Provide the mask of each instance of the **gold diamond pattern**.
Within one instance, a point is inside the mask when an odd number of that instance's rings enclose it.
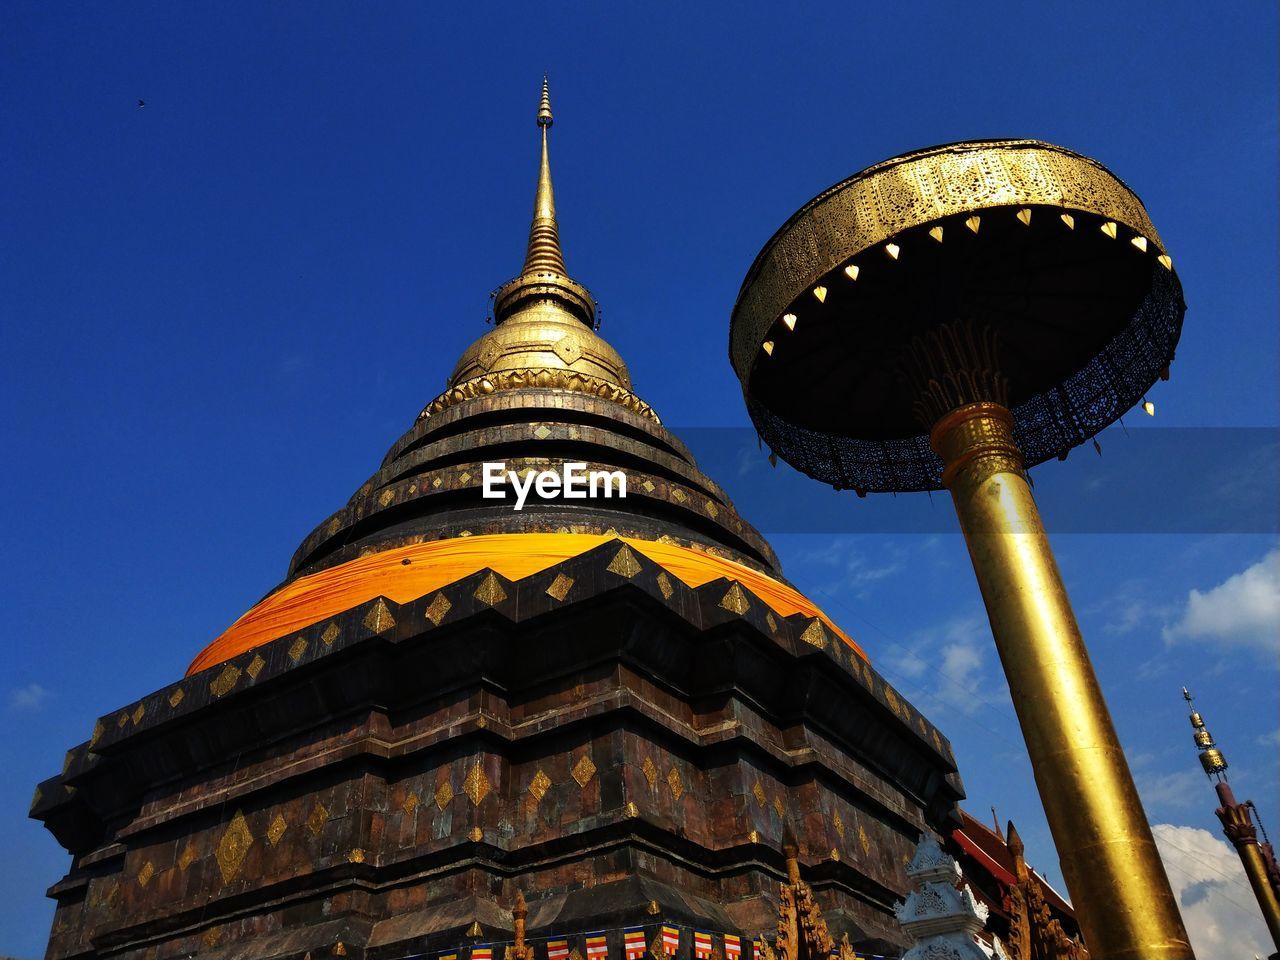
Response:
[[[105,729],[100,719],[95,724],[89,744],[92,748],[101,738],[105,730]]]
[[[374,605],[368,612],[362,622],[366,629],[375,634],[380,634],[394,626],[396,622],[384,599],[379,597]]]
[[[760,842],[759,832],[754,829],[749,832],[748,837],[749,842],[754,844]]]
[[[651,758],[646,756],[642,765],[642,771],[651,788],[655,785],[658,775],[658,771],[656,766]]]
[[[552,349],[565,364],[572,364],[582,356],[582,348],[576,337],[564,336],[552,344]]]
[[[776,634],[778,625],[776,620],[771,612],[766,612],[765,620],[770,632]]]
[[[402,804],[401,808],[407,816],[412,816],[414,812],[419,804],[419,799],[416,792],[410,792]]]
[[[718,509],[714,503],[710,500],[706,500],[704,505],[707,513],[714,519],[718,517]]]
[[[287,823],[281,814],[277,813],[270,825],[266,835],[272,847],[276,846],[287,829]]]
[[[740,584],[734,582],[719,603],[720,607],[740,616],[744,615],[750,608],[750,603]]]
[[[304,636],[299,635],[290,646],[288,653],[291,660],[296,664],[306,652],[308,643]]]
[[[393,491],[386,488],[378,498],[379,505],[384,508],[390,504],[395,499],[395,495]]]
[[[869,854],[870,846],[869,840],[862,825],[859,825],[858,830],[858,838],[864,852],[864,854]]]
[[[481,582],[474,594],[475,599],[491,607],[505,600],[507,595],[495,573],[490,571]]]
[[[758,780],[752,788],[752,793],[759,807],[762,809],[766,806],[767,800],[766,795],[761,783]]]
[[[681,503],[685,502],[687,498],[686,494],[679,488],[674,488],[672,491],[672,497],[677,501]]]
[[[896,714],[899,710],[899,706],[897,698],[891,687],[885,684],[884,691],[884,697],[891,710]]]
[[[539,769],[531,781],[528,788],[528,792],[534,797],[536,802],[541,801],[553,783],[543,770]]]
[[[469,472],[465,471],[459,476],[459,481],[463,486],[471,482],[472,476]]]
[[[306,823],[308,830],[314,835],[318,835],[327,822],[329,814],[323,804],[317,801]]]
[[[773,806],[775,811],[780,818],[785,817],[785,807],[780,795],[775,797]]]
[[[558,601],[563,601],[574,585],[574,579],[563,574],[558,574],[546,591],[546,594]]]
[[[538,439],[543,440],[547,439],[552,434],[552,430],[545,424],[539,424],[533,431],[533,435]]]
[[[472,828],[468,835],[470,840],[473,842],[480,842],[483,838],[483,830],[478,826]]]
[[[145,705],[140,702],[132,715],[133,724],[137,725],[141,722],[145,714]]]
[[[230,825],[221,838],[215,850],[215,857],[218,862],[224,884],[229,883],[236,877],[250,848],[255,840],[241,811],[237,811]]]
[[[628,546],[623,545],[606,568],[610,572],[628,579],[634,577],[642,569],[634,554]]]
[[[588,754],[583,754],[575,765],[571,773],[574,780],[578,783],[583,789],[596,773],[597,768]]]
[[[265,661],[260,655],[256,654],[246,669],[246,672],[254,681],[265,666]]]
[[[349,862],[356,863],[361,863],[365,862],[365,851],[360,848],[353,848],[348,854],[347,858]]]
[[[477,760],[468,773],[463,784],[463,790],[474,805],[478,806],[491,791],[491,784],[480,761]]]
[[[425,612],[426,618],[431,621],[437,627],[452,607],[451,602],[446,598],[444,594],[438,592],[433,599]]]
[[[937,730],[936,729],[932,731],[932,739],[936,749],[940,754],[942,751],[942,744]]]
[[[840,855],[837,849],[833,847],[830,852],[830,856],[833,861],[840,862]]]
[[[820,649],[825,649],[827,642],[827,633],[820,619],[814,618],[806,628],[801,635],[801,639],[810,644]]]
[[[137,876],[137,880],[140,886],[145,888],[153,877],[155,873],[155,867],[151,861],[147,861],[140,870]]]
[[[338,637],[340,632],[336,623],[331,622],[325,629],[321,635],[322,642],[327,646],[331,645]]]
[[[197,857],[197,851],[193,842],[188,842],[177,860],[177,865],[183,873]]]
[[[652,494],[656,488],[652,481],[647,478],[641,485],[642,487],[647,493]]]
[[[674,800],[679,800],[685,789],[682,778],[678,769],[672,766],[666,779]]]
[[[838,837],[843,838],[845,834],[845,827],[842,819],[838,811],[834,811],[833,814],[833,825]]]
[[[450,782],[447,779],[439,784],[433,796],[435,802],[438,808],[443,811],[455,796]]]
[[[233,689],[241,674],[240,669],[233,664],[228,664],[215,680],[210,685],[211,692],[217,697],[222,697]]]
[[[122,729],[129,723],[129,714],[126,712],[122,712],[117,719],[117,727]]]
[[[665,599],[670,600],[674,592],[674,588],[671,581],[666,572],[660,572],[656,580],[660,591]]]

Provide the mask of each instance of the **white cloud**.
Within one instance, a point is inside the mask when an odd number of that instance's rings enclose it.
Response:
[[[1166,643],[1207,639],[1227,645],[1255,647],[1262,650],[1280,650],[1280,546],[1273,549],[1260,561],[1205,592],[1191,590],[1180,620],[1171,626],[1165,626],[1163,633]]]
[[[993,705],[990,695],[1003,687],[1003,677],[992,676],[986,669],[989,653],[994,649],[987,624],[976,617],[959,617],[948,621],[939,628],[916,634],[908,646],[895,645],[886,660],[886,666],[899,675],[920,682],[922,686],[917,707],[923,710],[949,709],[970,717],[983,707]]]
[[[1152,826],[1153,834],[1176,898],[1194,950],[1198,957],[1248,960],[1255,955],[1268,956],[1273,949],[1259,910],[1236,852],[1230,845],[1203,829],[1163,823]]]
[[[50,692],[37,683],[33,682],[23,687],[14,689],[10,692],[9,701],[9,708],[15,710],[39,710],[50,695]]]
[[[1144,807],[1150,813],[1154,808],[1163,807],[1184,808],[1211,803],[1213,795],[1207,786],[1204,774],[1199,769],[1185,768],[1169,773],[1161,773],[1149,770],[1136,770],[1135,775],[1136,785]],[[1130,758],[1133,768],[1139,768],[1141,764]]]

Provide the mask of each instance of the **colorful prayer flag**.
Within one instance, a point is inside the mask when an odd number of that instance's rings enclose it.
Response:
[[[762,960],[762,943],[761,938],[757,937],[752,939],[753,953],[753,960]]]
[[[548,960],[567,960],[570,952],[569,944],[567,939],[556,939],[548,941],[547,950]]]
[[[640,960],[647,950],[647,946],[643,927],[624,928],[624,948],[625,960]]]
[[[587,960],[607,960],[608,954],[608,949],[605,933],[587,934],[585,938]]]
[[[680,937],[679,929],[676,927],[664,925],[662,929],[662,937],[663,947],[666,953],[673,956],[678,952]]]
[[[712,950],[712,938],[710,932],[702,931],[694,931],[694,955],[697,960],[709,960]]]
[[[740,960],[741,954],[741,940],[738,935],[724,934],[724,952],[727,960]]]
[[[438,960],[458,960],[458,955],[455,951],[451,953],[443,954],[439,956]]]
[[[470,956],[471,960],[493,960],[493,949],[491,945],[485,944],[477,945],[472,948]]]

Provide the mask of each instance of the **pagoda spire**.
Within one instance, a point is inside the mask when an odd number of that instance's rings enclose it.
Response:
[[[559,238],[548,150],[548,132],[554,121],[550,103],[548,78],[544,75],[540,104],[537,115],[537,123],[541,132],[541,159],[533,215],[525,260],[522,273],[526,275],[549,272],[565,276],[566,269]]]
[[[1249,881],[1276,946],[1280,951],[1280,872],[1272,846],[1263,831],[1263,842],[1259,843],[1255,823],[1256,809],[1251,801],[1237,802],[1225,773],[1228,764],[1208,730],[1200,713],[1194,709],[1192,694],[1184,686],[1181,691],[1188,705],[1195,744],[1200,750],[1200,761],[1207,775],[1217,780],[1215,789],[1221,805],[1214,811],[1223,826],[1224,834],[1236,848]]]
[[[548,79],[544,76],[536,122],[541,132],[541,156],[533,212],[525,258],[520,274],[495,291],[494,319],[499,324],[512,320],[543,320],[569,317],[595,329],[596,305],[588,290],[568,276],[559,235],[549,157],[548,132],[554,121],[550,100]]]

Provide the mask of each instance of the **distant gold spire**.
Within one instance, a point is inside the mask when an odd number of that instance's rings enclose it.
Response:
[[[1217,747],[1212,736],[1208,730],[1200,713],[1193,708],[1193,696],[1184,685],[1182,692],[1190,713],[1189,719],[1193,728],[1193,738],[1196,745],[1200,750],[1199,756],[1203,769],[1210,778],[1216,776],[1220,782],[1226,779],[1225,771],[1228,767],[1225,757]]]
[[[526,256],[522,273],[527,275],[548,272],[565,275],[566,269],[559,239],[548,151],[548,131],[554,122],[550,104],[548,79],[544,76],[540,105],[537,116],[537,123],[541,130],[541,160],[533,215]]]

